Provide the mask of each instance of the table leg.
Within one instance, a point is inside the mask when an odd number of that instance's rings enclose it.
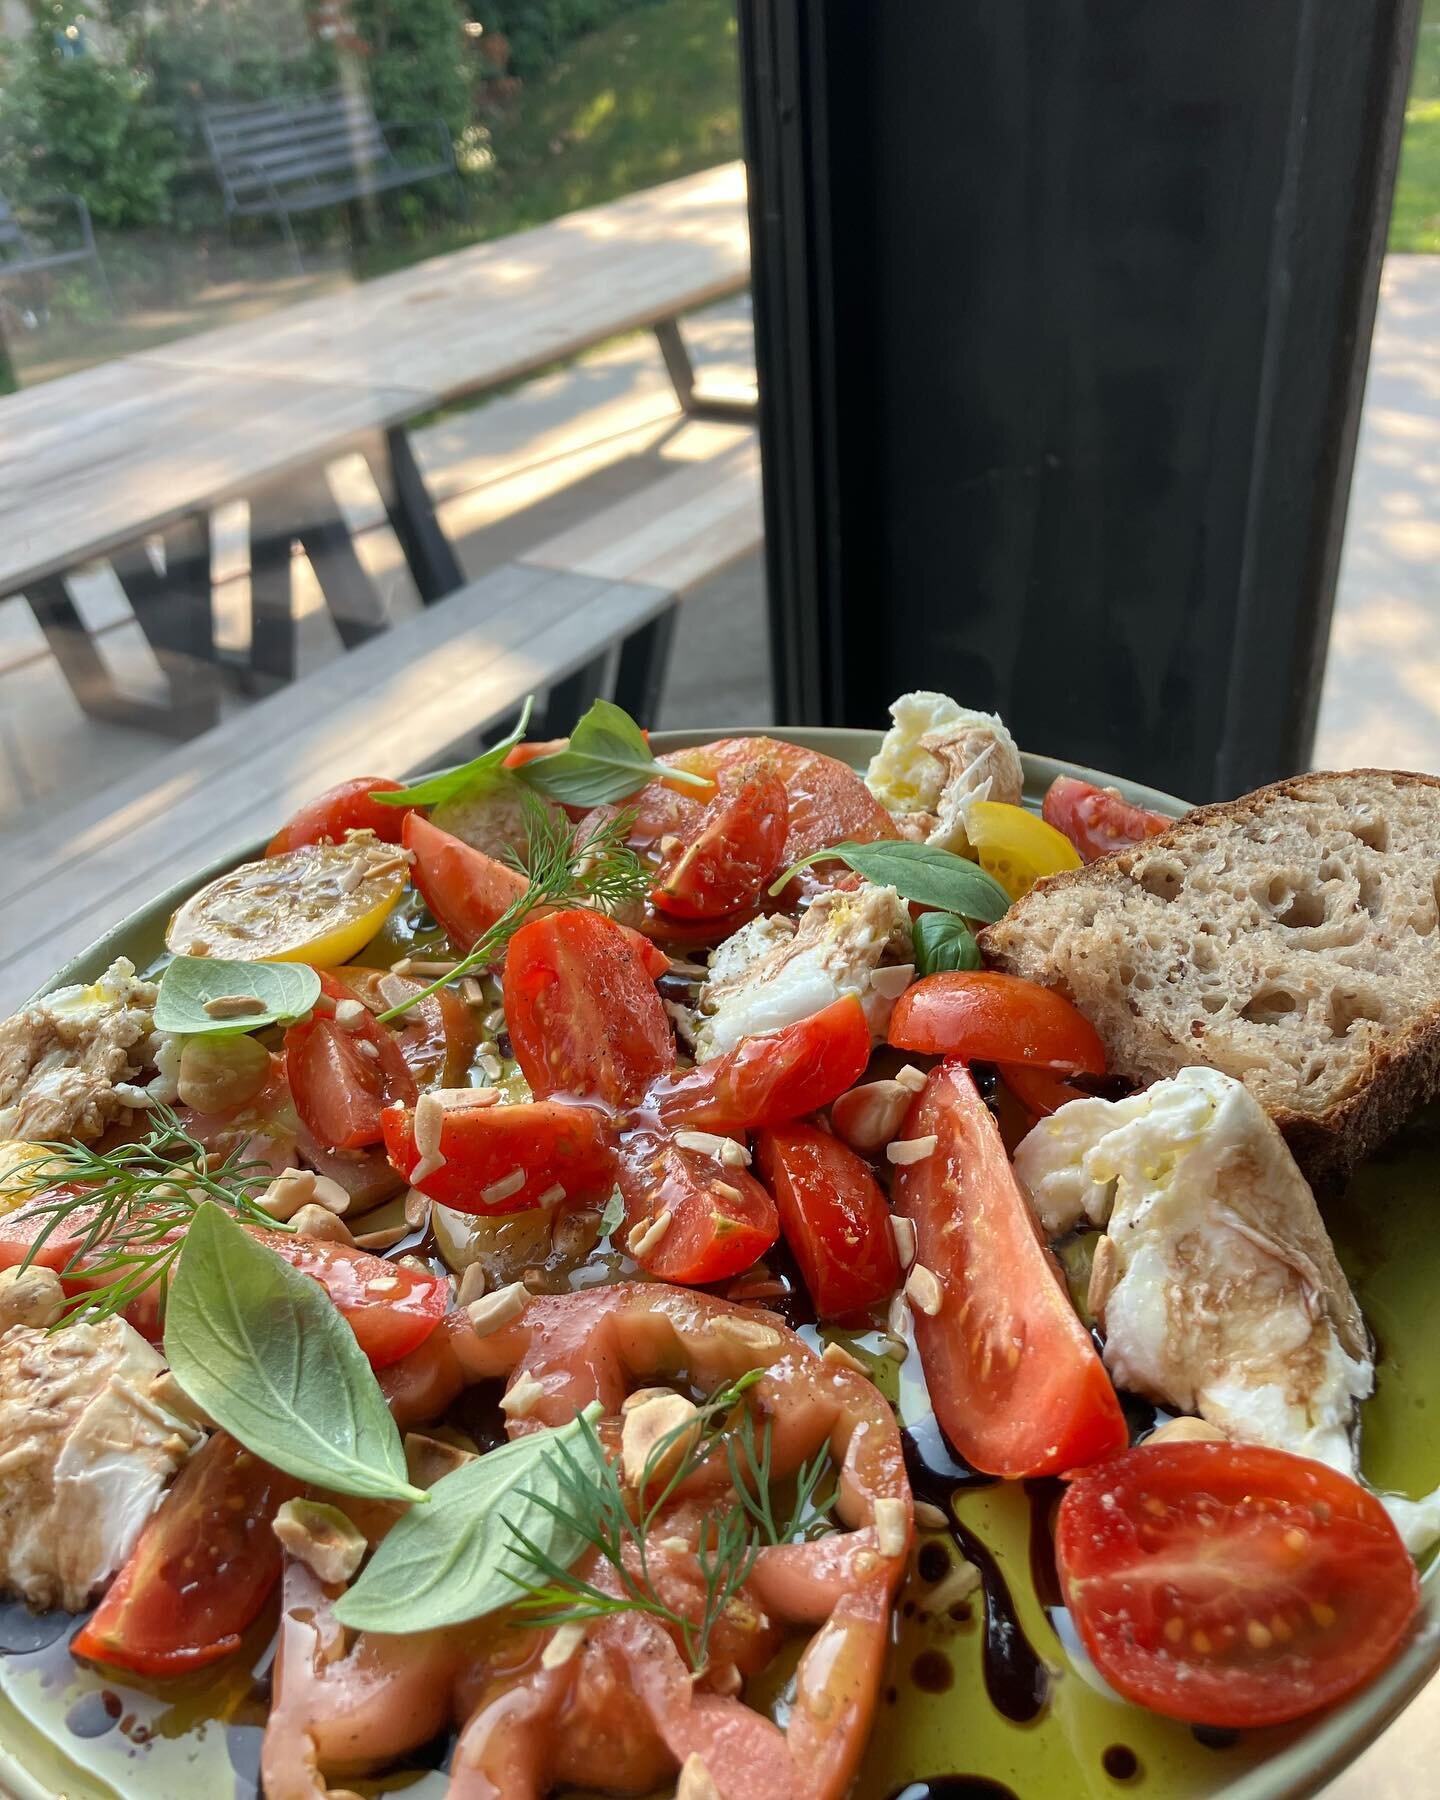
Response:
[[[616,677],[614,698],[642,727],[653,727],[656,723],[671,654],[679,604],[672,603],[656,618],[630,635],[621,646]]]
[[[252,597],[251,668],[261,676],[286,681],[294,679],[296,650],[291,563],[293,544],[297,539],[305,549],[344,647],[352,648],[383,631],[388,624],[381,598],[359,560],[350,533],[321,468],[298,473],[256,495],[251,501],[251,585]]]
[[[422,600],[428,604],[464,586],[465,574],[439,522],[405,428],[396,426],[367,442],[364,454]]]
[[[208,515],[184,521],[165,534],[165,572],[157,573],[143,545],[134,546],[112,556],[112,565],[165,678],[169,692],[169,708],[175,719],[175,736],[191,736],[212,726],[218,715],[219,680],[214,639],[211,580],[211,545]]]
[[[578,719],[603,692],[609,658],[607,653],[586,664],[551,687],[546,696],[538,722],[533,722],[528,736],[539,739],[567,736]]]
[[[112,672],[87,629],[61,574],[29,581],[23,593],[78,704],[89,716],[109,722],[155,731],[180,738],[191,737],[214,721],[203,709],[151,701],[124,694],[117,686]]]
[[[758,403],[750,399],[707,393],[697,386],[694,367],[677,319],[671,318],[659,322],[652,328],[682,411],[689,418],[718,422],[757,423]]]

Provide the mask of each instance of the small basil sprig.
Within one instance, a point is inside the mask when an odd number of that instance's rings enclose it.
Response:
[[[303,1481],[355,1496],[425,1502],[428,1494],[410,1485],[400,1438],[376,1378],[351,1329],[317,1281],[294,1268],[211,1202],[199,1206],[186,1234],[167,1298],[164,1352],[178,1383],[191,1398],[256,1456]]]
[[[625,1203],[620,1190],[617,1186],[612,1191],[605,1204],[600,1223],[600,1229],[603,1236],[613,1238],[624,1222],[626,1214]]]
[[[657,763],[638,724],[621,708],[606,699],[597,700],[575,726],[565,748],[528,761],[514,771],[525,784],[552,799],[569,805],[595,806],[627,798],[659,774],[708,795],[713,785],[707,778]]]
[[[430,1491],[431,1507],[409,1511],[386,1535],[359,1580],[335,1605],[336,1618],[346,1627],[390,1633],[413,1633],[466,1622],[515,1603],[530,1569],[515,1533],[542,1545],[553,1561],[568,1568],[586,1546],[586,1538],[564,1515],[557,1449],[565,1445],[598,1482],[603,1455],[592,1432],[582,1432],[581,1420],[592,1421],[603,1410],[594,1402],[582,1416],[561,1428],[536,1431],[501,1445],[439,1480]]]
[[[289,1023],[307,1013],[320,995],[321,985],[317,971],[304,963],[235,961],[178,954],[166,967],[160,980],[153,1018],[158,1031],[189,1035],[246,1032],[275,1023]],[[211,1016],[206,1005],[231,997],[247,997],[261,1003],[254,1011]]]
[[[479,792],[504,780],[510,772],[504,769],[505,756],[520,742],[528,728],[534,701],[534,695],[527,697],[517,724],[509,734],[468,763],[429,777],[411,786],[395,791],[373,791],[370,798],[385,806],[412,806],[433,807],[463,795]]]
[[[914,923],[913,934],[916,971],[923,976],[943,971],[974,970],[982,968],[982,958],[976,939],[963,919],[951,913],[934,911],[923,913]]]
[[[876,885],[894,887],[903,899],[986,923],[997,921],[1008,909],[1012,900],[998,882],[972,861],[949,851],[904,840],[882,840],[871,843],[843,843],[818,849],[795,863],[770,888],[771,895],[777,895],[800,870],[815,862],[839,859]]]

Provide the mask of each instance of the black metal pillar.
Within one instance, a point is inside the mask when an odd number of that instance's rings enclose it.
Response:
[[[1309,753],[1419,0],[1169,0],[1144,6],[1113,0],[740,0],[777,715],[800,722],[881,723],[887,701],[906,687],[934,687],[1005,714],[1021,742],[1205,799],[1303,767]]]

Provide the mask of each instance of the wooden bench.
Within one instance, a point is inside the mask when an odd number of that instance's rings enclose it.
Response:
[[[758,449],[749,438],[723,453],[685,467],[474,582],[298,683],[250,705],[205,735],[156,759],[140,772],[12,840],[0,871],[0,1015],[17,1005],[71,957],[136,908],[268,832],[306,798],[356,773],[405,775],[452,758],[511,715],[528,692],[548,694],[540,733],[565,731],[590,699],[607,689],[644,723],[654,720],[678,602],[685,593],[758,545],[762,536]]]
[[[201,110],[202,126],[229,217],[277,216],[296,274],[304,269],[291,221],[293,215],[353,201],[373,194],[445,175],[460,183],[450,132],[441,118],[409,123],[377,122],[366,94],[336,89],[302,101],[287,100],[209,105]],[[427,147],[419,160],[405,160],[406,140]]]

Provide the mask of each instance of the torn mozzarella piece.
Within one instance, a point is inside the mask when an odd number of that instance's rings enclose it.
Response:
[[[121,957],[94,983],[65,987],[34,1002],[0,1023],[0,1138],[54,1141],[75,1137],[88,1142],[100,1136],[109,1124],[149,1099],[133,1085],[148,1059],[157,986],[137,978],[133,963]]]
[[[115,1316],[96,1324],[74,1323],[55,1333],[24,1326],[13,1326],[0,1341],[0,1585],[41,1609],[58,1605],[75,1613],[124,1564],[171,1477],[205,1435],[196,1425],[178,1416],[152,1398],[151,1385],[166,1367],[163,1359],[124,1319]]]
[[[1016,742],[998,715],[967,708],[941,694],[919,691],[903,695],[890,707],[893,722],[867,772],[866,781],[875,797],[896,817],[906,838],[962,852],[968,847],[964,820],[973,801],[987,799],[1018,805],[1023,797],[1023,767]]]
[[[895,1000],[906,984],[894,967],[879,968],[887,952],[907,962],[912,954],[909,911],[894,888],[861,883],[858,887],[828,890],[817,897],[797,925],[782,916],[754,919],[713,952],[707,977],[697,997],[694,1037],[697,1061],[707,1061],[728,1051],[745,1038],[797,1023],[850,994],[860,999],[874,1034],[883,1035]]]
[[[1373,1371],[1364,1324],[1307,1185],[1274,1124],[1242,1083],[1213,1069],[1191,1068],[1119,1103],[1088,1099],[1068,1104],[1021,1142],[1014,1162],[1047,1232],[1058,1234],[1085,1217],[1108,1226],[1115,1272],[1102,1306],[1106,1365],[1118,1384],[1210,1422],[1238,1441],[1272,1445],[1354,1473],[1353,1427],[1356,1403],[1373,1389]]]

